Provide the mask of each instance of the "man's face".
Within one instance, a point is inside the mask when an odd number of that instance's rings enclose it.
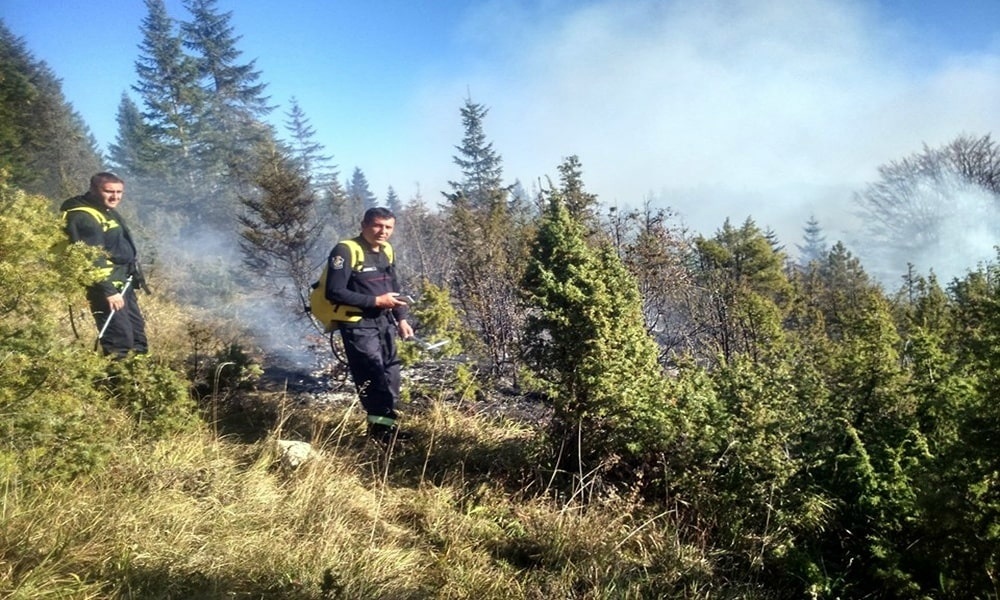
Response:
[[[120,202],[122,198],[124,190],[124,186],[121,182],[105,181],[100,184],[96,191],[104,206],[108,208],[114,209]]]
[[[367,243],[373,248],[388,240],[393,232],[395,222],[395,218],[375,218],[369,222],[362,224],[362,236]]]

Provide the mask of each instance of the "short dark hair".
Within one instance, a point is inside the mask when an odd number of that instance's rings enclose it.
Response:
[[[98,190],[103,183],[108,182],[119,183],[124,185],[124,180],[115,173],[108,171],[100,172],[93,175],[90,180],[90,190]]]
[[[362,220],[362,225],[366,225],[372,223],[376,219],[394,219],[396,218],[392,210],[384,207],[374,207],[366,210]]]

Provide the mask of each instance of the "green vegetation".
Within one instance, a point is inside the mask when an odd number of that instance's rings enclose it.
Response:
[[[70,333],[65,309],[88,278],[90,258],[82,247],[58,248],[59,222],[45,199],[3,186],[1,222],[5,300],[0,320],[5,436],[0,588],[7,597],[142,598],[569,597],[787,598],[863,596],[993,598],[998,542],[996,367],[1000,293],[997,267],[988,265],[946,289],[918,276],[896,301],[883,295],[841,246],[805,270],[775,271],[764,235],[750,223],[701,241],[700,274],[725,287],[731,318],[715,321],[705,339],[715,361],[674,354],[672,377],[661,372],[656,345],[641,328],[637,287],[614,252],[591,245],[554,192],[526,276],[532,388],[545,400],[526,421],[501,411],[490,417],[476,408],[497,396],[461,356],[452,375],[410,385],[406,410],[419,442],[386,455],[363,441],[352,407],[297,411],[295,398],[252,389],[252,359],[235,345],[214,341],[213,329],[164,323],[184,318],[167,300],[150,300],[151,332],[170,352],[111,364]],[[278,438],[308,439],[319,455],[295,471],[282,467]],[[447,294],[428,286],[428,321],[448,331]]]
[[[386,451],[367,442],[356,402],[315,403],[259,376],[274,356],[258,349],[263,333],[280,333],[285,347],[310,345],[296,300],[330,242],[377,200],[359,168],[343,186],[296,105],[289,114],[290,144],[258,120],[270,110],[252,63],[240,65],[231,26],[212,0],[187,0],[192,20],[176,26],[160,0],[148,0],[136,89],[143,107],[123,95],[113,160],[130,182],[129,199],[157,263],[149,272],[156,294],[142,297],[153,353],[116,362],[94,353],[92,323],[81,307],[95,251],[65,244],[53,205],[66,190],[54,172],[86,181],[83,147],[42,170],[40,157],[53,148],[31,119],[54,119],[79,141],[88,135],[69,115],[57,85],[10,34],[1,28],[0,141],[0,407],[5,431],[0,449],[0,596],[7,598],[262,598],[316,600],[367,598],[750,598],[998,598],[1000,544],[1000,261],[984,264],[947,284],[909,269],[899,290],[884,290],[842,242],[828,244],[817,220],[809,219],[799,261],[751,218],[693,238],[652,207],[601,213],[574,155],[558,166],[559,180],[530,200],[502,179],[502,161],[485,134],[486,107],[467,100],[460,113],[466,131],[454,162],[462,172],[439,212],[418,196],[402,203],[391,189],[384,200],[398,209],[399,235],[393,240],[421,338],[450,343],[435,355],[407,346],[404,421],[417,440]],[[935,172],[996,197],[995,145],[987,138],[969,138],[882,170],[887,182],[905,184],[910,171]],[[880,243],[916,239],[921,220],[892,221],[912,208],[912,185],[872,185],[864,196],[879,216]],[[296,467],[282,448],[287,441],[309,441],[313,454]],[[203,232],[216,252],[201,251]]]

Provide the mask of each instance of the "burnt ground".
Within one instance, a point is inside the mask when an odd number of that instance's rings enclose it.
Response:
[[[227,433],[251,440],[260,438],[280,425],[284,434],[307,440],[321,429],[341,420],[351,406],[361,415],[356,392],[345,365],[334,359],[327,348],[325,353],[318,349],[314,356],[294,361],[275,356],[265,356],[260,360],[264,372],[255,383],[255,390],[233,396],[226,401]],[[410,399],[401,407],[402,414],[425,411],[435,402],[452,403],[464,413],[488,419],[513,420],[527,424],[548,423],[552,409],[536,397],[518,393],[510,385],[481,383],[473,393],[455,388],[455,370],[461,364],[470,365],[459,359],[431,358],[403,368],[403,387]]]

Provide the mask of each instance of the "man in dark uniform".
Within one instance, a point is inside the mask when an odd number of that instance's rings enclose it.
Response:
[[[352,321],[339,323],[349,367],[363,406],[367,413],[368,433],[375,440],[386,443],[409,436],[399,432],[396,422],[397,416],[395,409],[399,396],[401,383],[396,341],[397,335],[405,340],[414,334],[408,320],[407,304],[400,296],[400,287],[395,271],[394,256],[388,243],[395,225],[395,215],[387,208],[372,208],[365,212],[358,237],[338,243],[331,252],[328,259],[325,293],[328,300],[335,304],[355,307],[360,315]]]
[[[68,199],[62,205],[66,232],[71,242],[80,242],[103,249],[106,256],[99,259],[97,265],[105,275],[104,279],[87,288],[87,298],[99,332],[103,331],[100,341],[105,355],[121,358],[131,352],[144,354],[148,349],[143,316],[138,306],[136,290],[145,285],[138,267],[138,254],[132,237],[116,208],[121,202],[124,191],[124,181],[112,172],[100,172],[91,177],[89,190],[85,194]]]

